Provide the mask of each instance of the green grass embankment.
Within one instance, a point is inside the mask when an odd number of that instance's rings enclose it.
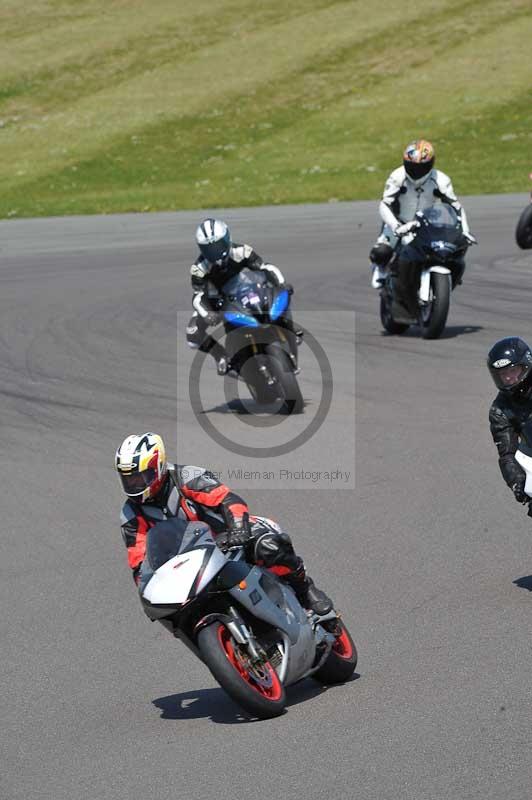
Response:
[[[532,9],[529,0],[430,0],[408,3],[335,2],[331,0],[270,0],[264,6],[248,0],[135,0],[107,2],[100,0],[3,0],[0,4],[0,216],[32,216],[378,198],[388,171],[399,163],[403,146],[418,135],[435,142],[439,167],[451,174],[459,194],[524,191],[532,164]]]

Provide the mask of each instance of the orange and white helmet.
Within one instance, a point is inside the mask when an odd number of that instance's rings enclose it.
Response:
[[[435,154],[433,146],[429,141],[421,139],[411,142],[405,149],[403,156],[403,163],[407,176],[414,182],[422,182],[422,179],[426,178],[432,169],[435,161]]]
[[[134,434],[127,437],[117,450],[115,458],[115,465],[122,483],[123,488],[126,494],[140,503],[144,503],[155,496],[161,488],[167,475],[168,468],[163,440],[158,434],[148,432],[142,435]]]

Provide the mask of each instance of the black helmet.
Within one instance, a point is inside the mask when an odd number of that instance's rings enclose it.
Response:
[[[209,263],[219,266],[225,265],[229,256],[231,247],[231,235],[226,223],[221,220],[208,218],[199,225],[196,231],[196,241],[203,256]]]
[[[496,342],[489,352],[487,362],[488,368],[497,388],[504,393],[527,398],[532,387],[532,352],[526,342],[518,337],[507,337]]]

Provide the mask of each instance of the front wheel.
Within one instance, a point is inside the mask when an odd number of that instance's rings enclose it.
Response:
[[[343,683],[351,677],[355,670],[357,663],[357,649],[347,628],[341,620],[337,620],[336,639],[330,654],[324,663],[312,676],[318,681],[327,685],[332,684]]]
[[[274,668],[266,660],[258,664],[252,663],[245,648],[237,643],[226,626],[221,622],[217,621],[203,628],[198,635],[198,646],[203,660],[219,684],[235,702],[252,715],[262,719],[272,718],[283,713],[286,703],[285,691]]]
[[[431,281],[430,298],[429,303],[421,309],[420,318],[421,333],[424,339],[435,339],[439,337],[445,328],[450,305],[451,285],[450,275],[433,272],[430,277]]]
[[[532,249],[532,201],[523,211],[518,222],[515,235],[518,246],[522,249]]]
[[[276,385],[276,390],[282,403],[280,410],[282,414],[301,414],[304,410],[304,400],[292,365],[286,352],[279,345],[269,345],[266,349],[266,353],[268,357],[268,369]]]

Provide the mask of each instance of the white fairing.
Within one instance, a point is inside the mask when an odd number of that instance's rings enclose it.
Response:
[[[143,597],[152,604],[181,604],[185,603],[194,582],[203,562],[205,551],[201,548],[172,558],[156,571],[144,589]]]
[[[451,274],[448,268],[441,266],[433,266],[426,270],[423,270],[421,274],[419,294],[419,299],[423,302],[429,302],[430,296],[430,277],[431,273],[435,273],[447,275]]]
[[[526,475],[526,480],[524,490],[528,496],[532,497],[532,457],[526,455],[518,450],[515,455],[516,460],[525,471]]]
[[[198,585],[195,593],[198,594],[210,583],[218,572],[219,572],[226,562],[226,558],[225,557],[219,548],[215,547]]]

